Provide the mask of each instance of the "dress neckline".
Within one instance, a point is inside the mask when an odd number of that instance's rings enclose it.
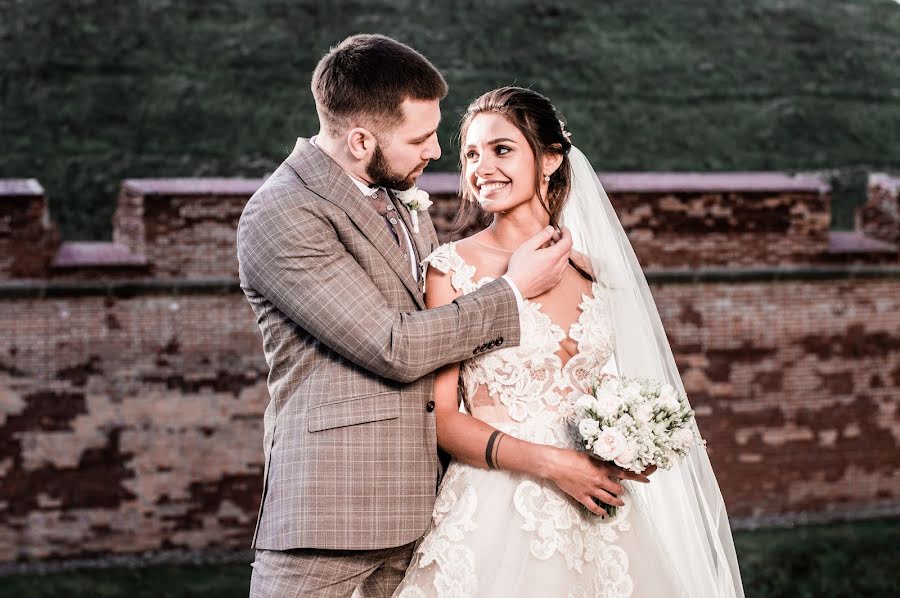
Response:
[[[574,359],[583,353],[582,340],[572,337],[572,329],[576,327],[584,327],[583,321],[592,303],[597,300],[600,287],[596,281],[591,281],[591,297],[582,292],[582,301],[576,306],[580,314],[566,329],[554,321],[551,316],[542,310],[542,303],[522,297],[523,302],[526,306],[530,306],[536,314],[543,318],[553,334],[557,349],[552,353],[560,360],[562,370]],[[496,277],[484,276],[475,281],[474,276],[477,267],[467,262],[455,248],[457,241],[453,241],[446,244],[452,255],[465,267],[457,272],[465,277],[465,281],[453,278],[452,283],[455,287],[459,282],[469,283],[463,287],[457,287],[463,294],[467,294],[480,288],[484,285],[494,281]],[[578,350],[575,354],[571,354],[563,348],[561,342],[567,338],[575,341]],[[568,356],[564,362],[558,352],[563,352]],[[562,338],[557,338],[557,331],[562,334]]]

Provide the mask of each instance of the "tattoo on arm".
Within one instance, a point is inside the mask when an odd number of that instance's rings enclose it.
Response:
[[[497,429],[490,436],[487,442],[485,454],[485,458],[488,468],[493,469],[499,469],[499,466],[497,462],[497,454],[498,456],[500,442],[505,435]]]

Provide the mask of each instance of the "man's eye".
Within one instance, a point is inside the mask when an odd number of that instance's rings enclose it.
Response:
[[[496,153],[499,155],[503,155],[507,153],[512,150],[509,147],[501,145],[497,145],[499,146],[496,146]]]

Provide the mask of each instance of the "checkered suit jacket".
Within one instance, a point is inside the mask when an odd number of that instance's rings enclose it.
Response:
[[[421,536],[430,520],[439,473],[433,407],[433,371],[446,363],[461,361],[490,344],[509,346],[519,343],[519,323],[514,293],[506,281],[497,280],[447,306],[425,311],[422,289],[411,274],[410,267],[382,219],[340,167],[306,139],[299,139],[293,152],[250,199],[240,219],[237,241],[241,285],[257,317],[269,370],[268,385],[271,399],[265,415],[265,467],[263,496],[253,543],[255,548],[281,550],[294,548],[375,549],[406,544]],[[420,233],[414,233],[407,210],[397,207],[414,239],[419,261],[439,243],[431,221],[420,214]]]

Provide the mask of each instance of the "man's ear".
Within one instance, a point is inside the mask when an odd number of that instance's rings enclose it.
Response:
[[[347,142],[349,150],[354,157],[358,160],[363,160],[369,157],[374,151],[376,144],[375,136],[367,129],[360,127],[355,127],[348,132],[347,137]]]

